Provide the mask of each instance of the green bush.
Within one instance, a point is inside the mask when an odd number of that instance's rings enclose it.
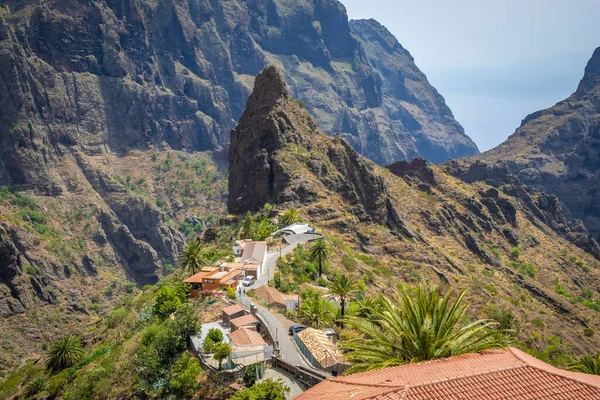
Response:
[[[281,379],[275,381],[271,379],[269,379],[254,385],[252,387],[243,389],[235,393],[229,400],[286,400],[286,394],[290,393],[290,388],[285,385]]]
[[[243,378],[244,385],[247,387],[251,387],[252,386],[256,383],[257,377],[257,369],[264,367],[262,362],[256,362],[258,363],[251,364],[249,365],[244,369]]]
[[[184,396],[193,391],[198,385],[198,380],[204,374],[197,359],[186,353],[174,362],[171,371],[171,378],[169,383],[171,388],[177,393]]]
[[[236,299],[236,293],[234,288],[230,286],[228,286],[227,289],[227,295],[229,299],[234,300]]]
[[[522,254],[521,250],[517,247],[513,247],[510,251],[510,256],[513,260],[517,260],[521,255]]]
[[[329,283],[325,278],[319,277],[318,277],[316,281],[317,285],[323,287],[327,288],[329,287]]]
[[[37,377],[31,381],[27,383],[23,392],[23,398],[28,398],[32,397],[45,390],[48,386],[47,378],[42,375]]]
[[[24,272],[28,274],[29,275],[36,275],[38,271],[37,270],[35,267],[31,266],[27,266],[26,268],[25,266]]]
[[[583,332],[586,337],[592,337],[594,334],[595,333],[593,329],[589,328],[584,328]]]
[[[555,292],[561,295],[568,296],[570,296],[570,294],[568,291],[562,284],[558,283],[555,286]]]

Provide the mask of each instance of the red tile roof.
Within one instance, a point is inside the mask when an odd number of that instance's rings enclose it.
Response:
[[[244,311],[244,309],[241,305],[237,304],[230,306],[222,309],[222,311],[228,315],[231,315],[241,311]]]
[[[314,399],[327,400],[364,400],[368,399],[383,400],[547,400],[587,400],[600,399],[600,376],[569,372],[555,368],[517,349],[508,348],[503,350],[493,350],[473,354],[469,354],[417,364],[412,364],[328,379],[296,397],[296,400]]]
[[[251,314],[248,314],[243,316],[230,320],[230,324],[236,327],[239,327],[256,323],[260,322]]]
[[[189,283],[202,283],[204,278],[210,275],[219,269],[216,267],[204,267],[200,272],[187,278],[182,282]]]
[[[262,345],[266,346],[266,343],[263,339],[259,333],[250,329],[242,328],[234,331],[228,334],[228,335],[231,340],[232,344],[239,347],[248,346],[257,346]]]

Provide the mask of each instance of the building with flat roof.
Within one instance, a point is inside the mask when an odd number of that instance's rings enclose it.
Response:
[[[517,349],[509,347],[501,350],[489,350],[478,353],[466,354],[432,361],[386,368],[345,376],[329,378],[297,396],[294,400],[341,400],[345,399],[360,400],[382,399],[425,400],[467,399],[472,400],[510,400],[514,399],[541,400],[555,399],[568,400],[583,400],[600,399],[600,376],[564,371],[549,365]]]

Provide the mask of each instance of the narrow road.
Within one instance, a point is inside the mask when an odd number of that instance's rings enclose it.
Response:
[[[245,295],[245,291],[268,284],[269,280],[273,278],[277,259],[281,256],[291,253],[298,244],[305,243],[323,237],[319,234],[298,234],[296,235],[285,235],[284,240],[290,245],[278,251],[268,254],[263,271],[258,280],[251,286],[242,288],[242,295],[237,297],[242,305],[249,309],[251,303],[256,306],[259,314],[267,323],[269,331],[273,337],[278,343],[281,355],[284,361],[294,365],[301,365],[307,368],[315,369],[306,362],[304,358],[298,351],[296,346],[292,341],[292,337],[288,335],[288,331],[275,316],[271,311],[253,301]]]

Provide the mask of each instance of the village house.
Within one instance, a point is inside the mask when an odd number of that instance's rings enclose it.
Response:
[[[240,328],[228,334],[231,346],[231,352],[230,356],[232,361],[237,365],[242,365],[244,366],[270,359],[273,351],[273,347],[268,345],[257,331],[245,328]]]
[[[263,301],[270,307],[276,307],[284,310],[288,310],[292,311],[297,310],[298,306],[300,300],[298,295],[294,295],[286,294],[280,292],[275,288],[264,285],[259,287],[255,289],[256,297]]]
[[[235,318],[230,318],[229,323],[230,330],[233,332],[234,331],[241,328],[246,328],[254,330],[258,330],[259,321],[254,315],[250,314],[244,314],[246,315],[239,316]]]
[[[204,267],[200,272],[184,280],[183,282],[191,284],[191,297],[196,299],[199,295],[199,292],[205,290],[218,290],[229,287],[236,288],[239,280],[243,279],[244,275],[244,272],[238,269],[227,269],[216,267]]]
[[[338,400],[345,399],[360,400],[383,399],[428,400],[457,399],[487,400],[526,399],[534,400],[557,399],[571,400],[600,399],[600,376],[564,371],[549,365],[517,349],[511,347],[501,350],[491,350],[420,363],[387,368],[339,377],[329,378],[305,392],[295,397],[295,400]]]
[[[222,317],[223,325],[225,326],[229,326],[230,320],[244,315],[247,313],[245,309],[241,305],[237,304],[230,306],[222,309]]]
[[[264,268],[264,263],[267,257],[267,244],[263,241],[253,241],[248,239],[246,240],[235,240],[233,247],[233,254],[237,257],[236,262],[230,263],[223,263],[222,265],[228,268],[236,268],[244,271],[245,276],[252,276],[258,279]]]
[[[312,328],[307,328],[293,335],[299,350],[310,363],[316,368],[326,370],[335,374],[341,373],[349,367],[348,362],[343,357],[342,353],[333,342],[330,336],[324,331]]]
[[[292,224],[281,229],[278,231],[280,232],[287,235],[300,234],[313,233],[315,232],[314,228],[310,227],[309,225],[305,223],[298,222],[293,224]]]

